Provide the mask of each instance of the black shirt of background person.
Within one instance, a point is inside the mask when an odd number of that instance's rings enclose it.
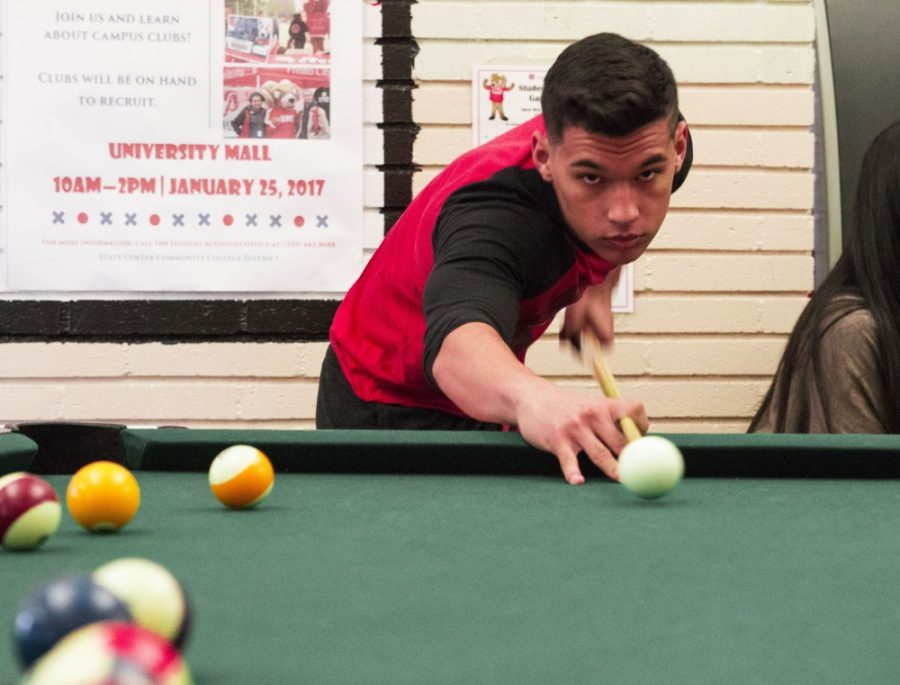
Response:
[[[254,109],[248,104],[232,121],[232,127],[238,135],[243,138],[262,138],[266,137],[266,122],[267,110],[263,108]]]
[[[289,27],[289,33],[288,48],[304,49],[306,42],[306,37],[309,30],[308,26],[302,19],[300,14],[295,14]]]
[[[325,87],[318,87],[314,92],[311,101],[303,110],[300,132],[298,138],[305,139],[309,137],[309,124],[311,109],[317,106],[324,111],[326,117],[330,122],[330,89]]]

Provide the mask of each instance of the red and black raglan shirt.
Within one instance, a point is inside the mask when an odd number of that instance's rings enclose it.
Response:
[[[417,195],[385,238],[337,310],[329,338],[343,372],[357,396],[365,401],[439,410],[461,416],[465,414],[438,389],[430,370],[444,339],[453,329],[470,322],[483,322],[495,328],[521,362],[529,346],[541,336],[561,309],[577,300],[588,286],[602,282],[613,266],[592,252],[575,237],[564,221],[552,185],[542,180],[531,159],[532,132],[545,130],[540,115],[456,159]]]

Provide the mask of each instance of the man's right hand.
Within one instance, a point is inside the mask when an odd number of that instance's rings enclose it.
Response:
[[[549,387],[522,397],[518,412],[517,428],[527,442],[556,456],[564,476],[569,484],[580,484],[585,481],[578,462],[578,454],[582,452],[611,479],[618,481],[618,464],[616,457],[628,443],[618,424],[619,419],[628,416],[633,419],[642,433],[648,429],[649,424],[643,404],[628,400],[612,400],[600,395],[585,395],[546,381]]]
[[[433,375],[442,391],[467,415],[480,421],[515,425],[528,443],[556,455],[568,483],[576,484],[585,482],[576,457],[581,450],[610,478],[618,480],[616,456],[627,442],[617,423],[620,418],[630,415],[643,433],[650,426],[643,405],[635,401],[607,399],[598,392],[589,395],[562,387],[536,374],[521,363],[494,329],[484,323],[466,323],[447,335],[433,365]]]

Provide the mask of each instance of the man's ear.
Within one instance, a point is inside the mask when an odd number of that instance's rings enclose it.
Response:
[[[677,125],[674,138],[675,156],[675,170],[677,174],[680,171],[685,161],[688,149],[688,129],[686,121],[680,120]]]
[[[550,147],[547,135],[535,130],[532,139],[532,159],[535,167],[544,181],[549,182],[553,179],[549,166],[550,154]]]
[[[690,130],[683,118],[680,116],[676,129],[674,142],[675,146],[675,172],[672,185],[672,192],[678,190],[685,181],[692,166],[693,156],[693,145]]]

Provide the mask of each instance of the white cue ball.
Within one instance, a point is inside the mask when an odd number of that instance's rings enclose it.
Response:
[[[663,496],[678,484],[684,474],[684,463],[682,455],[678,448],[670,441],[658,436],[646,436],[628,444],[620,453],[618,461],[620,482],[630,491],[641,497],[651,499]]]

